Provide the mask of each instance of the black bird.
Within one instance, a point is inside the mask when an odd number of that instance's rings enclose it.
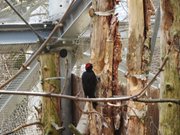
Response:
[[[93,69],[93,65],[91,63],[87,63],[85,67],[86,71],[82,74],[82,84],[85,96],[91,98],[95,98],[95,95],[97,83],[97,79],[95,74],[93,70],[91,69]],[[93,107],[96,108],[97,103],[95,102],[93,102]]]

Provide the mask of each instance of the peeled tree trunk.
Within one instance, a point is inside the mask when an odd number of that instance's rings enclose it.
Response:
[[[59,62],[59,58],[58,54],[54,53],[47,53],[49,54],[44,54],[40,55],[41,70],[42,80],[42,87],[44,92],[47,92],[60,93],[60,80],[54,79],[51,78],[54,77],[59,77],[60,75]],[[59,135],[60,133],[60,128],[59,130],[61,124],[60,121],[60,99],[56,98],[49,98],[43,97],[42,108],[42,121],[44,128],[44,135],[50,135],[48,134]]]
[[[127,91],[128,95],[134,95],[140,92],[141,90],[145,85],[147,81],[147,79],[146,75],[148,72],[148,65],[150,61],[150,49],[149,51],[150,45],[150,17],[153,12],[153,8],[152,3],[150,0],[128,0],[129,18],[129,42],[127,58],[127,66],[128,70],[127,79]],[[147,134],[146,128],[145,121],[147,110],[147,105],[143,103],[136,103],[132,101],[128,103],[127,118],[127,129],[126,133],[129,135],[143,135]]]
[[[92,17],[92,23],[93,27],[91,41],[91,62],[93,63],[95,72],[96,74],[100,74],[102,88],[101,86],[97,91],[97,96],[100,97],[111,97],[112,95],[112,62],[113,42],[107,39],[107,37],[110,31],[110,27],[111,15],[109,16],[98,16],[96,15]],[[113,135],[114,130],[112,127],[112,120],[111,116],[112,116],[111,108],[106,105],[104,106],[106,107],[99,107],[99,105],[97,110],[101,113],[103,117],[107,117],[105,122],[106,126],[100,125],[100,129],[98,124],[98,126],[95,131],[94,129],[92,133],[90,129],[90,135],[94,135],[97,133],[103,133],[107,135]],[[93,0],[92,2],[92,6],[93,10],[98,11],[104,11],[111,10],[113,7],[113,1],[111,0]],[[90,127],[92,127],[96,126],[97,121],[96,120],[92,113],[90,123]]]
[[[143,0],[128,0],[129,16],[129,44],[128,48],[127,65],[128,70],[127,83],[127,89],[128,95],[134,95],[136,94],[143,88],[144,84],[143,80],[140,79],[142,78],[136,78],[135,75],[139,75],[143,74],[141,69],[142,63],[142,52],[144,37],[144,17],[143,4]],[[128,114],[127,133],[129,135],[144,135],[145,131],[145,127],[143,121],[144,116],[146,115],[146,111],[147,109],[145,104],[141,103],[139,103],[129,102],[128,106],[127,116]]]
[[[170,51],[168,57],[168,59],[164,68],[164,70],[161,75],[161,87],[160,96],[163,100],[163,98],[167,98],[180,99],[180,1],[178,0],[161,0],[162,21],[161,26],[161,35],[160,39],[161,49],[161,53],[162,59],[164,59],[168,51]],[[159,122],[160,133],[163,135],[180,135],[180,105],[168,103],[164,103],[166,104],[160,104],[160,124]]]
[[[117,85],[118,81],[117,75],[118,65],[121,59],[120,55],[121,51],[120,34],[119,36],[118,29],[118,23],[117,16],[113,15],[114,11],[114,7],[116,2],[115,0],[93,0],[92,3],[92,7],[90,10],[90,15],[92,18],[92,24],[93,30],[92,28],[91,47],[91,61],[94,67],[95,73],[99,75],[100,77],[101,83],[100,87],[97,91],[97,97],[112,97],[114,92],[115,94],[119,93],[120,92],[116,92],[119,90]],[[90,131],[91,135],[97,134],[114,135],[114,119],[113,108],[105,103],[102,108],[102,105],[97,107],[97,111],[102,115],[92,114],[90,121],[90,127],[96,127],[96,130]],[[98,117],[98,122],[97,120]]]
[[[107,47],[106,48],[107,36],[108,35],[110,31],[110,27],[111,15],[107,16],[102,16],[94,15],[94,11],[101,11],[101,12],[110,10],[114,8],[113,5],[113,0],[93,0],[92,3],[92,9],[89,10],[92,11],[93,11],[93,16],[91,16],[91,12],[90,11],[90,15],[92,18],[92,24],[93,30],[92,28],[91,46],[91,61],[94,65],[93,67],[96,73],[96,74],[100,74],[102,71],[105,65],[105,51]]]

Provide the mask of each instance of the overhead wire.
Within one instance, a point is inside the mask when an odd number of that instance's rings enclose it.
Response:
[[[38,38],[41,43],[44,39],[42,39],[44,38],[40,36],[34,29],[23,17],[15,8],[8,0],[3,0],[12,8],[10,9],[14,9],[12,10],[22,19],[20,20],[24,20],[23,21],[30,29]]]
[[[67,14],[69,10],[72,6],[76,0],[72,0],[72,1],[66,11],[62,18],[58,21],[58,25],[57,23],[54,28],[51,32],[47,38],[41,45],[28,60],[24,63],[22,65],[19,71],[13,76],[1,85],[0,84],[0,89],[1,89],[11,82],[13,80],[18,76],[25,70],[27,70],[29,65],[33,62],[33,60],[37,59],[36,58],[42,51],[46,46],[46,45],[49,41],[58,28],[62,26],[62,24],[61,24],[64,18]]]

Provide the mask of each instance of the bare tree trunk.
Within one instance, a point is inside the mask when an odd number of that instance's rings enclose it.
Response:
[[[163,98],[169,98],[180,99],[180,9],[179,11],[180,5],[180,1],[178,0],[161,0],[161,6],[162,16],[161,21],[162,19],[161,28],[161,56],[163,60],[170,48],[170,52],[168,56],[168,60],[166,64],[163,72],[161,78],[161,88],[160,97]],[[161,104],[160,107],[160,124],[159,122],[160,133],[163,135],[180,135],[180,106],[175,104],[167,103],[165,104]]]
[[[127,89],[128,95],[134,95],[138,93],[145,85],[147,81],[146,73],[147,74],[149,70],[148,65],[150,61],[150,57],[149,56],[150,52],[149,47],[150,49],[150,15],[153,13],[152,4],[150,0],[128,0],[129,16],[129,42],[127,60],[128,73],[127,76]],[[147,130],[145,125],[145,121],[147,110],[147,105],[143,103],[139,103],[130,102],[128,103],[127,120],[127,129],[126,133],[129,135],[143,135],[147,134]]]
[[[97,93],[98,98],[99,97],[111,97],[112,95],[112,65],[113,55],[112,57],[113,51],[113,42],[112,40],[108,40],[107,37],[110,31],[110,26],[111,16],[95,16],[91,19],[93,19],[93,29],[91,41],[91,62],[93,63],[96,74],[101,74],[101,86]],[[91,129],[90,132],[91,135],[96,135],[93,133],[99,133],[107,135],[113,135],[114,130],[112,126],[113,122],[112,121],[112,111],[111,107],[110,107],[105,104],[105,107],[98,107],[98,112],[100,112],[104,118],[105,116],[106,118],[105,125],[107,126],[100,125],[101,128],[98,129],[101,131],[96,130],[91,133]],[[107,1],[109,0],[94,0],[93,3],[92,7],[93,7],[95,11],[105,11],[109,10],[113,8],[112,1],[113,0]],[[92,113],[91,117],[92,116],[93,121],[91,120],[90,124],[90,128],[96,125],[96,120],[94,115]]]
[[[119,63],[121,59],[120,54],[121,49],[120,36],[118,32],[118,21],[116,16],[110,14],[105,16],[102,12],[102,14],[92,16],[92,22],[93,28],[91,42],[91,62],[93,63],[95,72],[100,75],[101,80],[101,84],[100,88],[97,93],[98,98],[99,97],[112,97],[114,92],[116,95],[120,93],[119,91],[117,73]],[[112,115],[119,115],[117,110],[117,113],[113,114],[112,110],[113,108],[105,103],[103,107],[98,106],[98,111],[103,115],[99,118],[101,118],[101,122],[98,120],[98,123],[101,123],[101,125],[96,126],[97,130],[93,130],[92,134],[99,133],[97,134],[113,135],[114,133],[114,116]],[[115,1],[113,0],[93,0],[92,7],[91,11],[100,12],[113,11],[115,5]],[[91,117],[93,120],[90,121],[90,127],[94,127],[97,123],[96,119],[98,118],[96,116],[92,114]]]
[[[56,77],[60,76],[59,62],[59,58],[58,54],[54,53],[49,53],[47,54],[42,54],[40,57],[41,66],[42,78],[42,87],[45,92],[61,93],[60,92],[60,81],[58,80],[50,79],[52,77]],[[44,126],[44,134],[47,135],[49,134],[58,135],[60,134],[60,131],[56,128],[60,127],[60,100],[57,98],[47,98],[43,97],[42,110],[42,122]],[[47,79],[48,77],[49,79]]]
[[[109,34],[110,30],[110,26],[111,16],[100,16],[94,15],[92,18],[92,25],[93,25],[91,41],[91,61],[94,65],[94,69],[97,74],[100,74],[102,71],[105,65],[105,52],[106,48],[107,36]],[[110,10],[113,8],[113,4],[112,0],[93,0],[92,3],[92,10],[97,11],[105,11]]]

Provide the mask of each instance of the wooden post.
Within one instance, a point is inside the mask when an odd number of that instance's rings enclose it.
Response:
[[[41,68],[42,82],[42,87],[45,93],[46,92],[60,93],[60,80],[58,79],[51,79],[51,77],[58,77],[60,76],[59,61],[59,54],[53,53],[50,53],[46,54],[41,54],[40,57]],[[61,121],[60,114],[60,99],[56,98],[49,98],[43,97],[42,108],[42,121],[44,128],[44,135],[50,135],[48,134],[58,135],[60,134],[60,130],[56,127],[60,127],[61,125],[60,119]],[[55,125],[57,126],[54,126]]]
[[[180,1],[178,0],[161,0],[161,9],[162,13],[161,22],[161,35],[160,39],[161,47],[161,57],[163,60],[165,56],[169,50],[169,48],[171,48],[168,57],[168,62],[167,60],[163,73],[162,71],[161,79],[161,83],[160,98],[169,98],[180,99],[180,9],[179,11],[180,5]],[[161,104],[160,107],[160,124],[159,122],[160,133],[163,135],[180,135],[180,106],[176,104],[167,103],[165,104]]]

